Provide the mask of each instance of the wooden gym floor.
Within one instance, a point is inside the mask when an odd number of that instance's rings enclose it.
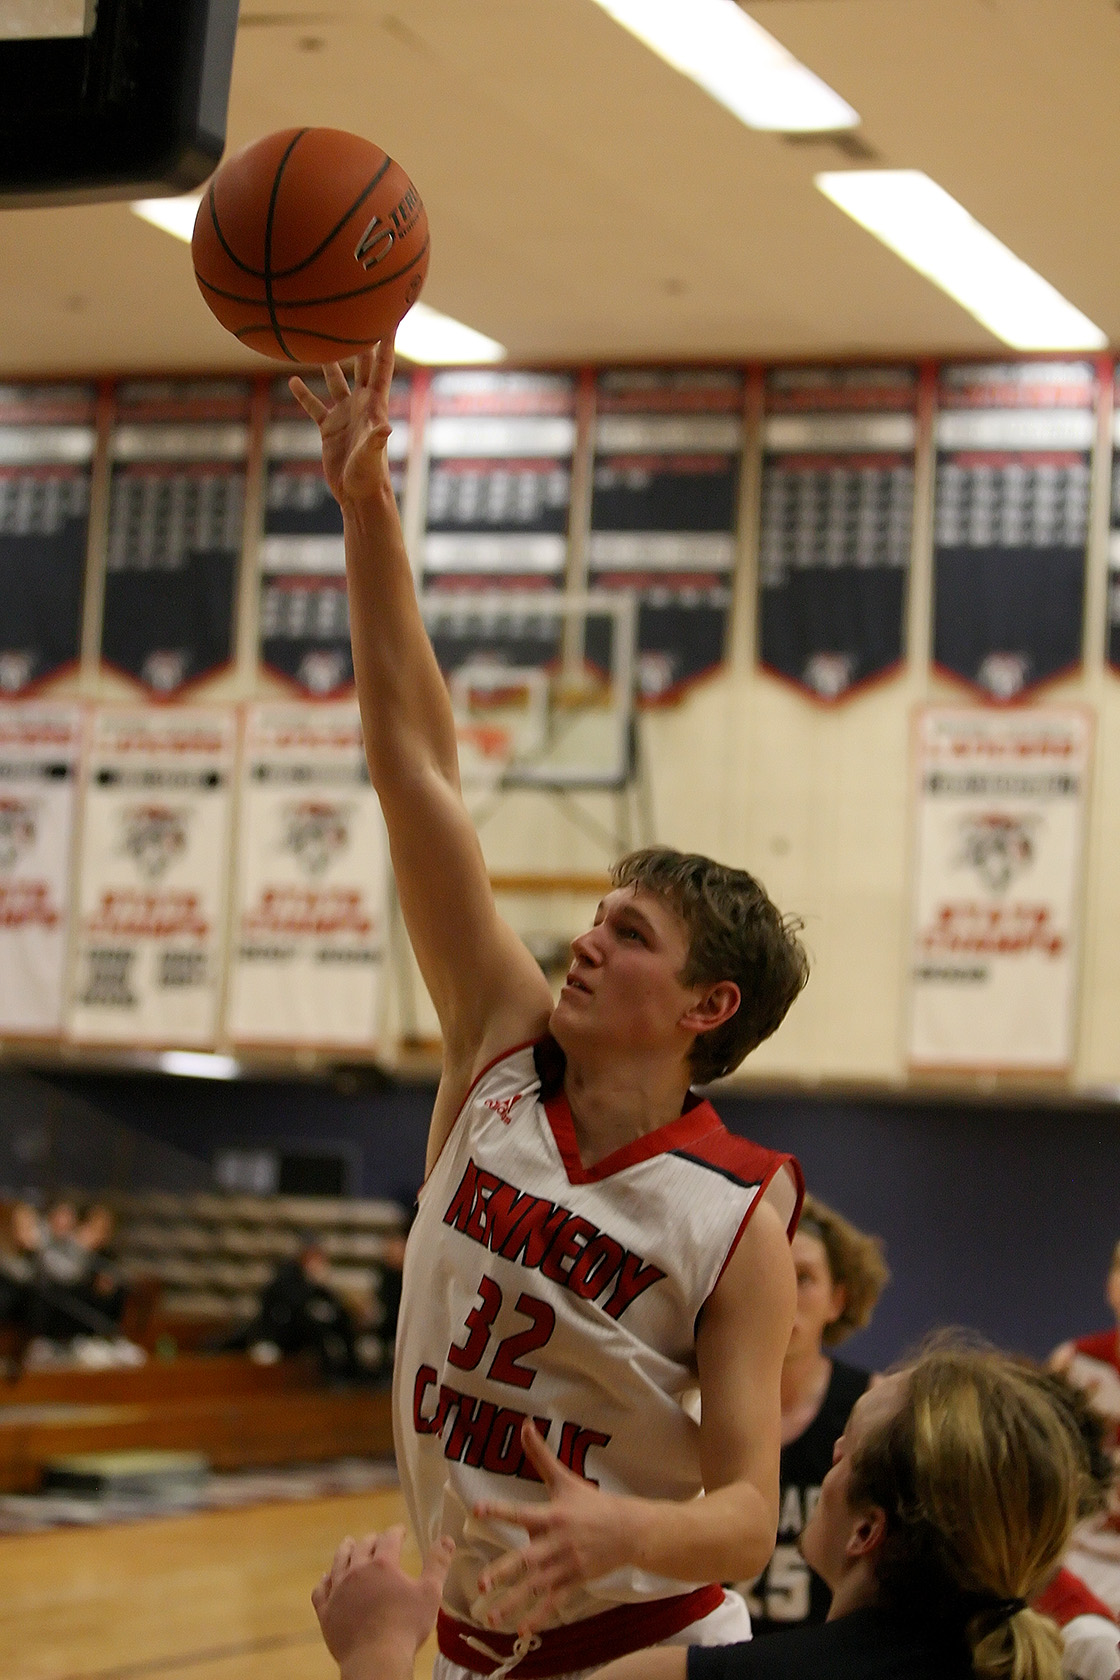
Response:
[[[320,1640],[309,1594],[340,1538],[405,1521],[401,1496],[396,1490],[117,1526],[0,1538],[0,1675],[5,1680],[337,1680],[337,1671]],[[430,1641],[416,1664],[416,1680],[430,1680],[434,1645]],[[410,1543],[405,1566],[418,1571],[419,1560]]]

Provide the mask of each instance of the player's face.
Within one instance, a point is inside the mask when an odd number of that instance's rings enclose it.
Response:
[[[853,1508],[849,1501],[852,1458],[869,1432],[890,1417],[899,1407],[907,1379],[906,1372],[897,1372],[875,1383],[857,1400],[844,1431],[835,1444],[832,1467],[823,1480],[818,1501],[800,1539],[802,1555],[833,1591],[852,1567],[861,1529],[867,1522],[869,1512]]]
[[[685,987],[679,979],[688,955],[688,933],[682,919],[659,896],[635,887],[613,889],[599,904],[592,928],[572,941],[572,962],[551,1019],[551,1032],[565,1051],[601,1046],[636,1052],[662,1050],[678,1041],[683,1055],[695,1033],[680,1028],[681,1019],[695,1003],[703,988]]]
[[[787,1355],[788,1359],[819,1351],[824,1330],[839,1317],[844,1308],[845,1294],[843,1286],[833,1281],[824,1244],[819,1238],[807,1232],[798,1232],[791,1246],[797,1281],[797,1308]]]

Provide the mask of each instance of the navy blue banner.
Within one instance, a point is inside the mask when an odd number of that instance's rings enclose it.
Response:
[[[428,625],[441,667],[448,672],[474,661],[516,667],[547,665],[558,657],[555,619],[542,620],[535,628],[520,610],[512,616],[471,611],[469,596],[562,591],[566,577],[573,459],[576,437],[574,376],[563,372],[447,370],[433,375],[425,440],[427,460],[425,527],[422,557],[422,584],[429,601]],[[435,599],[447,596],[446,611]]]
[[[732,595],[743,429],[744,386],[739,371],[692,369],[622,369],[600,372],[597,385],[588,581],[591,589],[634,591],[638,597],[637,676],[639,698],[647,705],[675,700],[691,684],[717,669],[724,659]]]
[[[243,536],[251,386],[245,380],[133,380],[117,386],[109,445],[111,470],[101,660],[153,694],[166,698],[219,671],[233,659],[235,599]]]
[[[763,443],[758,650],[759,664],[823,702],[835,702],[896,667],[903,657],[905,607],[911,554],[916,437],[917,376],[909,367],[775,368],[767,378]]]
[[[940,370],[936,431],[933,658],[938,667],[998,702],[1011,702],[1080,665],[1096,394],[1095,368],[1089,361],[1043,360],[1017,363],[947,365]]]
[[[79,659],[92,466],[96,440],[94,388],[86,384],[0,385],[0,697],[23,696]]]
[[[265,442],[264,524],[259,553],[260,586],[259,655],[262,664],[304,696],[329,699],[346,691],[353,684],[341,511],[322,474],[320,432],[289,392],[286,378],[278,378],[271,387]],[[410,443],[411,386],[407,376],[395,376],[391,387],[389,411],[393,429],[389,443],[390,472],[399,506],[402,500]],[[306,371],[303,378],[322,398],[326,396],[321,374]]]

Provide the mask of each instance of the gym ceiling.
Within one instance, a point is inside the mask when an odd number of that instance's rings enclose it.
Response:
[[[1116,0],[750,0],[744,8],[861,113],[855,143],[753,132],[618,26],[590,0],[395,0],[243,0],[229,116],[229,150],[275,128],[318,123],[364,132],[402,161],[425,197],[433,232],[433,262],[424,300],[504,343],[515,362],[556,362],[652,358],[751,359],[994,351],[999,341],[834,207],[812,185],[818,170],[871,166],[923,169],[1120,344],[1120,12]],[[125,204],[0,212],[0,371],[2,375],[190,369],[266,369],[214,323],[196,290],[186,246],[136,218]]]

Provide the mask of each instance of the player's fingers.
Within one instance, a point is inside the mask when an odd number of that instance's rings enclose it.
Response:
[[[363,350],[355,360],[355,386],[360,385],[367,386],[371,384],[375,365],[375,356],[374,347],[370,346]]]
[[[526,1419],[521,1428],[521,1442],[527,1458],[549,1488],[553,1488],[572,1475],[561,1463],[549,1447],[531,1419]]]
[[[394,368],[395,352],[393,334],[388,334],[377,344],[373,376],[373,383],[377,391],[387,398]]]
[[[317,1614],[321,1614],[330,1596],[331,1590],[331,1581],[329,1572],[322,1576],[316,1586],[312,1589],[311,1600]]]
[[[335,1553],[330,1572],[330,1582],[332,1590],[337,1585],[349,1566],[356,1546],[356,1540],[351,1536],[346,1536],[340,1543]]]
[[[318,424],[327,413],[328,409],[299,376],[293,376],[288,382],[290,391],[312,420]]]
[[[539,1578],[541,1572],[552,1568],[556,1555],[553,1545],[546,1539],[531,1543],[527,1546],[506,1553],[479,1573],[479,1592],[486,1593],[515,1583],[520,1584]]]
[[[420,1579],[421,1584],[431,1590],[438,1601],[455,1551],[455,1541],[449,1536],[444,1535],[438,1539],[426,1555]]]
[[[477,1518],[505,1522],[524,1529],[531,1534],[543,1532],[553,1519],[548,1505],[526,1506],[500,1501],[479,1501],[472,1508],[472,1514]]]
[[[329,393],[337,400],[342,400],[350,394],[350,388],[342,368],[338,362],[323,365],[323,374]]]
[[[377,1557],[378,1561],[399,1566],[400,1557],[405,1535],[404,1525],[395,1525],[389,1529],[368,1537],[373,1542],[369,1555]]]

